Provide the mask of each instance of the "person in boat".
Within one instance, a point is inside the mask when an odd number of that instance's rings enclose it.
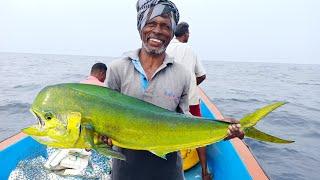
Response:
[[[101,62],[94,64],[91,69],[90,76],[89,76],[84,80],[79,83],[88,84],[89,84],[101,86],[105,87],[106,85],[104,84],[106,77],[107,66],[103,63],[99,63]]]
[[[200,60],[198,59],[196,54],[191,47],[187,43],[189,39],[189,24],[185,22],[182,22],[177,25],[175,32],[175,38],[171,40],[171,41],[166,51],[169,56],[174,57],[175,62],[178,62],[185,66],[185,67],[189,72],[191,74],[189,94],[189,111],[192,115],[196,116],[201,117],[200,104],[200,99],[197,86],[204,81],[206,77],[206,73],[202,64]],[[208,180],[212,179],[211,175],[208,171],[207,167],[206,154],[206,147],[197,148],[197,151],[202,169],[202,180]]]
[[[132,96],[166,109],[183,113],[188,113],[189,109],[188,96],[190,84],[190,73],[181,64],[177,63],[171,58],[165,52],[168,45],[174,36],[174,32],[179,20],[179,13],[174,3],[168,0],[138,0],[136,7],[137,11],[137,27],[141,39],[142,47],[134,51],[125,53],[123,57],[112,62],[108,68],[106,83],[107,87],[127,95]],[[184,179],[182,167],[182,161],[179,152],[173,152],[166,155],[166,160],[159,157],[148,151],[136,150],[114,147],[121,153],[125,155],[126,161],[115,159],[112,162],[112,179],[116,180],[137,179],[141,180],[146,179],[153,179],[180,180]],[[230,125],[229,129],[230,133],[230,137],[238,136],[242,133],[239,128],[239,125]]]

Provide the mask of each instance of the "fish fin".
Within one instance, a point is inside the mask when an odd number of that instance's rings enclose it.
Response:
[[[166,155],[167,154],[169,153],[167,152],[155,151],[154,150],[150,151],[150,152],[159,157],[163,159],[167,160]]]
[[[86,129],[85,139],[88,141],[92,148],[93,147],[95,146],[94,139],[94,128],[91,124],[87,123],[83,124],[81,126]]]
[[[94,131],[94,127],[89,123],[85,123],[84,122],[83,127],[87,129],[87,130]]]
[[[263,118],[276,109],[281,106],[287,103],[285,102],[277,102],[272,104],[271,104],[259,109],[252,113],[247,115],[240,120],[241,128],[242,129],[244,130],[245,136],[258,140],[267,142],[278,143],[291,143],[295,141],[286,140],[267,134],[253,127],[255,125]]]
[[[257,124],[257,122],[258,122],[267,115],[274,110],[283,105],[287,103],[285,102],[278,102],[271,104],[259,109],[252,113],[244,116],[240,121],[240,123],[243,129],[244,128],[251,127]]]
[[[245,136],[258,140],[268,142],[283,144],[289,143],[293,143],[294,141],[289,140],[285,140],[271,135],[265,133],[259,130],[254,127],[244,128]]]
[[[106,156],[112,156],[110,157],[118,159],[122,160],[126,160],[125,156],[121,153],[117,151],[112,149],[111,147],[107,145],[102,144],[100,145],[96,145],[92,148],[95,150],[99,153]]]
[[[94,128],[91,124],[87,123],[85,124],[82,125],[82,126],[87,129],[86,140],[90,143],[91,147],[99,153],[106,156],[112,156],[110,157],[122,160],[126,160],[125,156],[121,153],[112,149],[111,147],[106,144],[100,144],[96,145],[94,141],[95,136],[94,132]]]

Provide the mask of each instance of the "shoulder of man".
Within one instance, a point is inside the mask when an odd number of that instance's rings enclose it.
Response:
[[[119,76],[124,70],[126,66],[127,68],[130,62],[127,58],[121,57],[119,58],[117,58],[111,61],[112,62],[108,65],[107,74],[107,79],[111,76]]]
[[[187,49],[188,50],[192,50],[192,46],[188,43],[187,43],[177,42],[179,43],[174,43],[181,48]]]
[[[121,57],[115,59],[111,62],[109,66],[112,68],[122,68],[126,66],[124,65],[128,65],[131,64],[131,60],[132,60],[131,58],[135,59],[139,55],[137,55],[140,49],[135,49],[137,50],[128,51],[124,53],[123,54]]]
[[[179,47],[179,51],[183,52],[188,56],[192,55],[192,56],[196,57],[197,56],[191,45],[188,43],[182,43],[180,42],[178,46]]]
[[[194,54],[196,54],[193,48],[190,44],[186,43],[182,43],[185,45],[185,49]]]
[[[111,60],[113,61],[109,64],[108,69],[111,68],[116,69],[114,68],[119,68],[123,67],[124,64],[127,64],[131,62],[128,60],[128,57],[120,57],[118,58],[117,58],[113,60]]]
[[[107,87],[120,92],[121,86],[121,80],[124,76],[126,70],[130,61],[128,59],[124,58],[116,58],[118,59],[114,59],[109,65],[107,70],[106,79],[106,85]]]

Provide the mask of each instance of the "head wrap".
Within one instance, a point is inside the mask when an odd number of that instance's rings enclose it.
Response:
[[[137,27],[140,32],[147,22],[149,20],[155,17],[160,16],[168,13],[171,19],[171,23],[173,32],[175,31],[177,24],[179,20],[179,13],[177,8],[174,3],[168,0],[138,0],[137,5],[136,3],[137,13]]]

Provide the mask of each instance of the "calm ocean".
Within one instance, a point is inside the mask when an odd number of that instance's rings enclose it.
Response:
[[[287,101],[288,103],[271,114],[256,126],[261,130],[288,139],[296,140],[295,144],[281,145],[266,143],[245,139],[259,162],[271,179],[318,179],[320,161],[319,143],[320,133],[320,65],[308,65],[232,62],[203,61],[207,74],[207,79],[201,86],[226,117],[240,118],[245,114],[250,112],[269,103],[277,101]],[[30,106],[37,93],[45,86],[65,82],[77,82],[84,79],[88,74],[92,65],[96,62],[103,62],[107,64],[113,59],[109,57],[80,56],[4,53],[0,53],[0,69],[1,75],[0,80],[1,84],[0,89],[0,141],[19,132],[21,128],[31,124],[38,123],[29,111]]]

